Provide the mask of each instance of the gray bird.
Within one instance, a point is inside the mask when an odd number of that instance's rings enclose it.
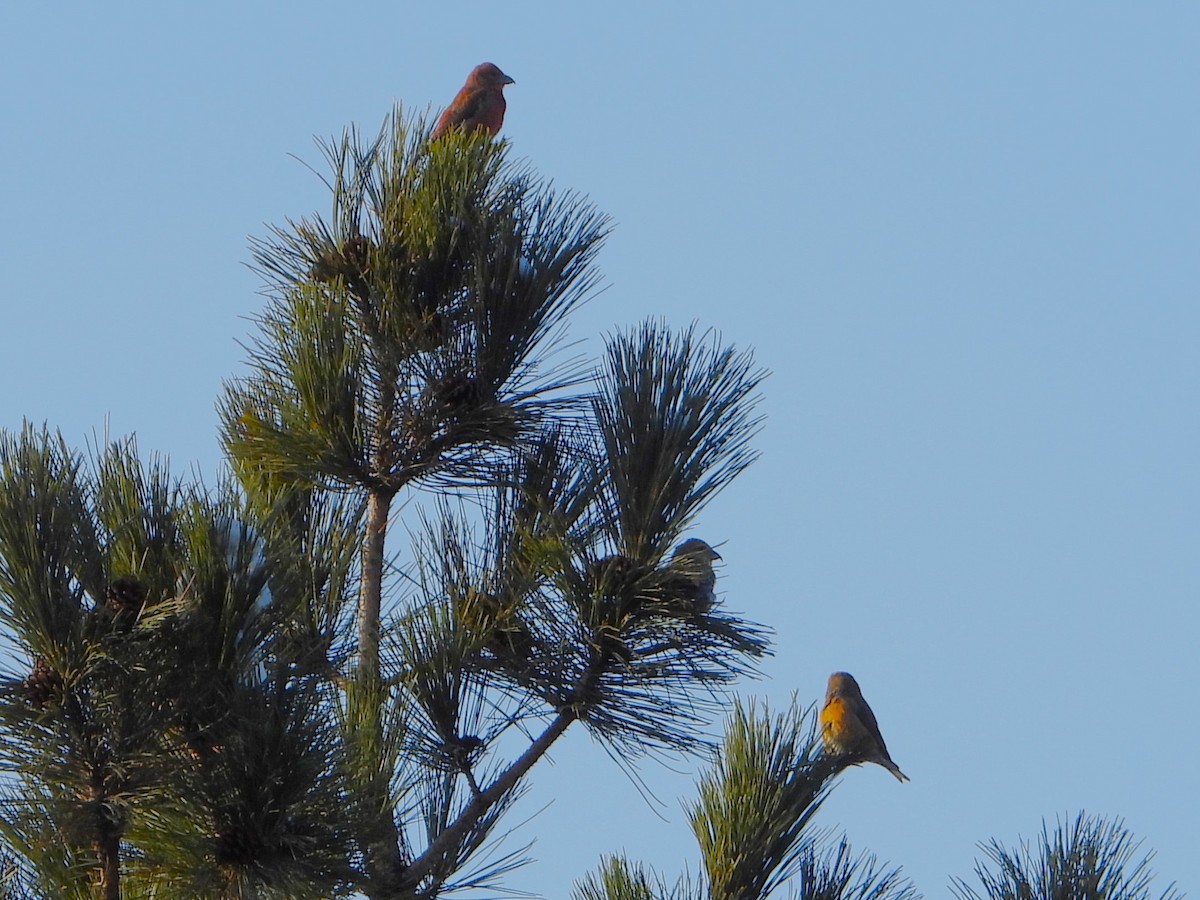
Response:
[[[713,562],[722,558],[712,547],[703,540],[692,538],[683,542],[674,550],[669,566],[676,576],[672,583],[691,604],[693,611],[703,614],[708,612],[716,602],[715,591],[716,576],[713,567]]]

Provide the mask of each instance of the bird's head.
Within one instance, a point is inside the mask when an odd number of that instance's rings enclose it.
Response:
[[[853,676],[845,672],[835,672],[829,677],[826,698],[839,697],[861,697],[861,691]]]
[[[468,79],[468,84],[479,87],[493,87],[502,88],[506,85],[515,83],[514,79],[508,76],[498,67],[494,63],[486,62],[474,67]]]
[[[710,564],[714,561],[723,559],[712,547],[703,540],[692,538],[681,543],[673,553],[673,557],[695,560]]]

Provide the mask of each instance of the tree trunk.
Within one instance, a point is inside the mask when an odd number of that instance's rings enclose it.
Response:
[[[383,753],[384,742],[382,712],[385,696],[381,676],[380,647],[380,623],[385,543],[390,505],[395,492],[375,489],[369,491],[362,556],[362,567],[357,624],[358,647],[354,677],[350,690],[357,693],[357,702],[371,709],[357,725],[372,732],[368,740],[359,734],[360,745],[367,753],[359,762],[370,773],[361,788],[367,808],[375,809],[376,820],[371,824],[375,834],[368,840],[366,864],[370,882],[366,889],[369,896],[376,898],[395,896],[398,872],[402,864],[399,851],[400,839],[388,800],[389,773],[377,769],[382,760],[374,754]]]
[[[391,501],[394,493],[374,489],[369,492],[362,557],[362,569],[357,624],[358,647],[357,658],[357,676],[372,683],[378,682],[380,674],[379,639],[385,538]]]
[[[94,770],[91,774],[90,795],[91,800],[96,803],[95,812],[93,847],[96,854],[100,891],[100,896],[105,900],[120,900],[121,895],[120,880],[120,831],[112,820],[103,802],[107,794],[104,777],[100,771]]]
[[[101,894],[104,900],[120,900],[121,896],[120,881],[120,837],[114,833],[105,833],[95,842],[94,847],[97,853]]]

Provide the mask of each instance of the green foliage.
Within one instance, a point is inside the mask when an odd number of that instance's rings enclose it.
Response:
[[[274,668],[277,679],[301,679],[327,683],[342,667],[350,650],[343,639],[353,618],[358,579],[359,538],[363,520],[363,504],[355,498],[294,487],[271,490],[250,478],[241,479],[261,537],[267,575],[266,589],[271,599],[270,616],[265,618],[266,664]]]
[[[655,900],[662,895],[661,888],[656,889],[651,886],[651,877],[641,865],[632,863],[622,856],[611,856],[603,860],[598,873],[587,875],[577,883],[572,893],[572,900]]]
[[[240,467],[268,473],[290,483],[394,491],[418,478],[477,478],[496,444],[514,444],[560,403],[550,396],[580,377],[579,371],[544,369],[565,316],[597,283],[591,262],[608,229],[606,220],[579,196],[557,193],[508,161],[505,144],[459,133],[426,145],[422,124],[409,122],[397,108],[378,136],[368,141],[354,128],[322,147],[332,170],[334,209],[329,221],[317,217],[289,223],[255,246],[256,262],[273,287],[251,355],[252,375],[229,383],[221,407],[225,444]]]
[[[1015,851],[1006,849],[995,839],[981,846],[987,860],[977,862],[975,872],[982,888],[978,889],[956,878],[952,886],[954,895],[965,900],[1133,900],[1149,900],[1153,895],[1151,885],[1154,876],[1149,867],[1152,853],[1136,858],[1140,845],[1120,820],[1112,822],[1080,813],[1069,823],[1059,822],[1053,831],[1044,822],[1040,839],[1035,845],[1023,840]],[[1158,897],[1168,900],[1182,896],[1170,885]]]
[[[689,807],[689,817],[698,841],[713,900],[749,900],[766,897],[797,870],[807,848],[807,827],[828,793],[837,768],[821,751],[812,709],[803,712],[794,704],[773,719],[765,706],[737,703],[728,719],[722,748],[709,773],[700,782],[698,799]]]
[[[844,838],[835,845],[827,846],[818,841],[806,841],[796,861],[792,885],[799,900],[917,900],[920,896],[912,885],[901,876],[899,869],[885,869],[880,867],[873,856],[869,854],[855,856]]]
[[[580,364],[549,365],[567,313],[597,284],[592,262],[608,223],[581,197],[557,192],[508,160],[506,144],[458,133],[427,144],[423,122],[406,120],[398,108],[377,137],[366,139],[354,128],[322,147],[331,172],[332,214],[288,223],[253,248],[270,288],[247,378],[228,383],[221,406],[224,438],[238,477],[259,511],[278,508],[278,495],[366,496],[358,603],[360,675],[345,681],[336,638],[348,625],[339,591],[301,591],[301,597],[331,596],[316,608],[289,608],[288,621],[322,649],[308,672],[322,671],[343,693],[340,712],[352,789],[375,819],[358,841],[376,895],[408,890],[431,896],[454,885],[487,883],[508,866],[462,875],[520,789],[521,777],[570,722],[579,721],[626,752],[705,746],[704,729],[726,686],[768,649],[762,629],[712,605],[694,609],[664,555],[713,493],[749,463],[757,373],[749,358],[689,332],[678,338],[656,325],[611,340],[606,369],[591,376]],[[422,520],[403,582],[385,578],[383,535],[391,502],[403,486],[419,484],[454,493]],[[499,748],[523,741],[527,750],[507,759]],[[545,731],[525,738],[533,721]],[[333,568],[341,582],[351,567]]]
[[[304,681],[287,677],[297,662],[278,655],[293,612],[307,608],[297,597],[270,595],[268,567],[297,590],[312,582],[304,567],[284,575],[287,556],[268,556],[268,546],[282,546],[279,530],[227,493],[209,498],[172,482],[162,465],[139,465],[132,444],[112,445],[89,470],[56,437],[27,428],[17,437],[0,437],[0,496],[8,509],[0,535],[0,608],[17,653],[33,667],[0,683],[0,760],[6,773],[0,829],[9,850],[28,865],[13,878],[43,896],[158,896],[326,897],[351,877],[336,729]]]
[[[752,411],[757,402],[755,393],[766,373],[754,368],[751,356],[697,335],[694,328],[675,336],[664,326],[648,322],[637,330],[611,339],[593,403],[607,465],[604,484],[605,498],[611,507],[610,524],[618,551],[635,559],[664,554],[707,500],[745,469],[757,456],[748,446],[760,423]]]
[[[58,671],[72,671],[80,665],[79,648],[82,635],[82,606],[85,589],[97,594],[103,591],[103,564],[97,551],[97,524],[89,513],[81,458],[68,450],[61,439],[26,426],[19,436],[2,435],[0,443],[0,541],[0,591],[11,600],[0,608],[0,618],[10,630],[25,637],[32,654],[46,658]]]
[[[650,747],[691,748],[703,741],[705,714],[715,709],[720,689],[767,648],[757,628],[718,608],[699,616],[679,616],[671,602],[669,569],[663,561],[651,559],[626,571],[624,581],[596,579],[597,563],[607,547],[595,490],[599,462],[552,434],[530,454],[515,458],[475,529],[464,521],[464,511],[447,504],[427,523],[413,556],[422,563],[412,573],[419,587],[412,614],[394,630],[403,647],[404,685],[416,692],[414,699],[445,741],[454,739],[458,711],[469,695],[471,709],[505,709],[498,701],[481,701],[480,696],[493,691],[506,696],[527,715],[540,708],[547,717],[567,709],[604,739],[621,743],[627,752],[643,752]],[[474,721],[465,726],[468,734],[496,733],[509,726],[503,718],[489,724]],[[449,609],[438,619],[448,631],[439,637],[426,611],[447,604]]]

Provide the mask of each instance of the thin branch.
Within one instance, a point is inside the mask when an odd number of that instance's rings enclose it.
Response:
[[[456,820],[445,829],[409,867],[404,874],[404,882],[413,888],[435,871],[439,863],[455,850],[477,822],[481,820],[490,808],[516,787],[523,776],[530,770],[577,717],[572,709],[567,708],[560,711],[546,728],[516,760],[483,791],[475,795]]]

